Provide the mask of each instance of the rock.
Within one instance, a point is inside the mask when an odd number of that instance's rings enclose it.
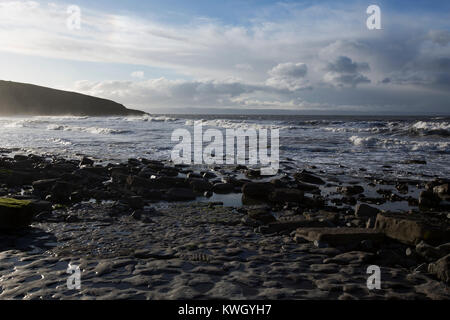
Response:
[[[217,177],[217,175],[212,172],[208,171],[207,171],[203,173],[202,177],[205,179],[212,179]]]
[[[189,179],[201,179],[202,177],[199,173],[191,172],[189,173],[188,173],[186,177]]]
[[[138,209],[142,209],[144,206],[144,202],[142,197],[140,196],[132,196],[127,198],[128,203],[131,208],[136,210]]]
[[[33,189],[39,193],[44,193],[50,191],[54,184],[60,180],[58,179],[43,179],[45,180],[41,180],[35,181],[32,183]]]
[[[259,221],[265,224],[268,224],[276,221],[276,219],[267,208],[257,208],[253,209],[249,209],[247,212],[249,218]]]
[[[213,186],[213,191],[218,194],[225,194],[232,193],[234,190],[234,185],[230,183],[218,183]]]
[[[92,159],[85,157],[84,156],[80,162],[80,166],[92,166],[94,165],[94,161]]]
[[[128,186],[131,190],[148,189],[152,189],[155,185],[154,180],[146,179],[136,176],[131,175],[129,176],[128,176],[126,181]]]
[[[70,196],[70,201],[74,203],[77,203],[82,201],[84,196],[83,197],[83,193],[78,191],[74,191],[76,192],[72,192]]]
[[[353,195],[360,194],[364,192],[364,188],[358,185],[354,185],[356,186],[349,186],[339,187],[338,186],[337,191],[346,195]]]
[[[248,216],[244,216],[241,220],[241,222],[243,225],[255,228],[261,226],[262,224],[262,222],[251,218]]]
[[[322,185],[326,183],[322,180],[322,179],[303,170],[303,171],[295,173],[294,176],[294,177],[297,181],[309,183],[318,185]]]
[[[212,188],[212,184],[209,182],[205,180],[201,179],[194,179],[190,181],[189,180],[190,187],[196,192],[202,193],[206,191],[210,191]]]
[[[72,184],[65,182],[61,181],[57,181],[53,186],[51,190],[52,200],[58,202],[65,203],[70,202],[70,197],[72,192],[73,192],[76,187]]]
[[[415,215],[396,213],[395,214],[389,213],[378,213],[375,224],[375,229],[384,233],[388,237],[409,245],[415,245],[423,240],[429,243],[443,243],[448,241],[450,237],[448,228],[442,226],[431,222],[421,215]]]
[[[31,207],[35,214],[38,214],[42,212],[48,212],[52,211],[52,203],[47,201],[43,201],[37,200],[39,201],[31,201]]]
[[[358,264],[359,265],[364,264],[370,261],[374,256],[374,254],[360,251],[350,251],[352,252],[348,252],[336,255],[335,257],[324,259],[323,263],[327,264],[332,263],[338,264],[341,265]]]
[[[140,210],[135,210],[137,211],[133,211],[131,215],[132,218],[136,220],[140,220],[142,216],[142,211]]]
[[[35,214],[35,210],[33,210],[32,202],[28,200],[19,200],[11,198],[0,198],[0,230],[11,230],[18,229],[26,227],[30,225]]]
[[[450,283],[450,271],[449,267],[450,263],[450,254],[444,257],[433,263],[430,263],[428,267],[428,272],[434,275],[439,279],[444,282],[448,284]]]
[[[421,242],[417,244],[415,249],[416,253],[429,262],[438,260],[439,259],[449,254],[450,254],[450,243],[441,245],[442,246],[434,247],[432,246],[425,243],[426,242],[421,241]]]
[[[268,234],[292,231],[300,228],[328,227],[329,223],[326,221],[313,220],[309,220],[302,218],[297,218],[290,221],[278,221],[270,223],[266,226],[260,229],[261,233]]]
[[[195,200],[196,196],[194,192],[190,189],[184,188],[170,188],[165,195],[167,200],[172,201],[186,201]]]
[[[442,184],[444,185],[440,185],[433,188],[433,192],[436,194],[441,195],[450,195],[449,190],[449,184]]]
[[[364,240],[370,240],[376,243],[383,241],[384,237],[382,233],[373,230],[362,228],[300,228],[296,230],[295,237],[300,237],[312,242],[314,241],[325,242],[333,246],[345,246],[351,244],[358,244]]]
[[[366,204],[357,204],[355,208],[355,216],[358,217],[376,217],[377,215],[380,211],[376,208],[370,206]]]
[[[274,190],[274,186],[272,184],[268,183],[259,183],[249,182],[251,183],[246,183],[242,188],[242,193],[247,196],[253,198],[259,199],[260,198],[267,199],[269,194]]]
[[[249,169],[245,171],[245,175],[249,178],[259,178],[261,175],[261,173],[259,169]]]
[[[320,191],[319,187],[318,187],[315,185],[299,182],[297,184],[297,189],[298,189],[305,192],[315,192]]]
[[[269,200],[276,203],[295,202],[302,202],[304,195],[303,191],[302,191],[295,189],[281,188],[283,189],[276,189],[270,193],[269,198]]]
[[[431,191],[422,191],[419,196],[419,205],[420,207],[429,208],[434,208],[438,206],[441,200],[440,197]]]
[[[414,164],[425,165],[428,163],[424,160],[416,159],[412,159],[405,161],[405,164]]]

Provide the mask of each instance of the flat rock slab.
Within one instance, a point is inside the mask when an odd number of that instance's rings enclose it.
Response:
[[[410,245],[414,245],[418,243],[422,240],[429,243],[436,243],[440,244],[450,241],[450,229],[446,226],[432,222],[425,217],[418,215],[395,213],[381,213],[376,216],[375,228],[378,232],[382,232],[388,237]]]
[[[324,242],[332,246],[344,246],[350,244],[358,243],[364,240],[370,240],[374,242],[381,242],[384,238],[384,234],[372,229],[356,228],[297,228],[295,238],[302,238],[309,241],[313,241]]]
[[[280,232],[285,231],[292,231],[299,228],[324,227],[329,226],[329,222],[326,221],[299,219],[289,221],[279,221],[268,224],[265,228],[261,228],[261,232],[267,234]]]

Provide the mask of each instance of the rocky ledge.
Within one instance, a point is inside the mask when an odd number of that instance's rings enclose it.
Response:
[[[276,177],[261,177],[258,171],[244,166],[196,168],[147,159],[129,159],[127,163],[102,163],[87,157],[77,160],[62,159],[54,156],[16,155],[0,157],[0,299],[109,299],[209,299],[214,298],[237,299],[449,299],[450,224],[448,180],[436,177],[429,179],[385,179],[381,177],[331,175],[313,168],[299,168],[287,160]],[[81,289],[72,291],[66,287],[68,264],[81,266]],[[380,289],[369,289],[367,268],[373,264],[381,268]],[[235,201],[230,205],[223,205],[229,198]]]

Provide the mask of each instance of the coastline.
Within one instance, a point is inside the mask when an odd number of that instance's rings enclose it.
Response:
[[[406,180],[361,179],[333,175],[310,168],[297,172],[288,161],[282,161],[279,177],[260,177],[257,170],[241,166],[200,168],[147,159],[131,159],[126,163],[101,165],[88,158],[77,160],[53,159],[32,155],[1,158],[2,197],[31,201],[34,205],[31,228],[0,231],[0,275],[2,282],[1,299],[50,299],[95,298],[117,299],[356,299],[449,299],[448,279],[449,228],[448,179]],[[81,269],[82,290],[68,290],[66,284],[68,263],[79,265]],[[380,290],[369,290],[366,285],[368,265],[380,265],[382,280]],[[398,209],[396,214],[388,213],[390,207]],[[376,197],[370,195],[372,189],[378,190]],[[221,197],[232,201],[217,202]]]

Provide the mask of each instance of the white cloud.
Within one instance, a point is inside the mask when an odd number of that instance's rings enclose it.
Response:
[[[131,73],[131,77],[139,79],[143,79],[145,75],[146,74],[142,71],[135,71]]]
[[[304,63],[285,63],[279,64],[273,68],[268,72],[271,77],[266,81],[266,84],[280,89],[286,89],[292,91],[303,89],[307,88],[309,85],[308,80],[305,79],[308,71],[307,65]]]
[[[331,105],[337,99],[341,105],[351,105],[360,95],[362,89],[377,88],[377,93],[393,100],[382,103],[395,105],[395,94],[384,95],[382,90],[396,91],[396,95],[405,95],[398,86],[428,86],[447,95],[450,71],[442,67],[443,57],[449,57],[448,34],[442,27],[429,30],[424,26],[432,26],[436,18],[408,15],[408,19],[390,14],[383,27],[389,29],[389,21],[396,21],[395,28],[374,33],[365,29],[365,7],[338,5],[330,6],[279,3],[275,7],[284,9],[283,19],[277,18],[277,12],[262,12],[244,26],[228,25],[209,19],[193,19],[190,23],[179,25],[107,12],[96,11],[82,6],[82,23],[80,31],[66,29],[67,5],[20,1],[1,1],[0,6],[0,51],[60,59],[132,65],[136,68],[143,66],[165,69],[185,80],[170,80],[163,78],[144,80],[144,74],[138,70],[132,73],[133,81],[78,82],[75,89],[80,91],[113,99],[131,106],[192,106],[215,107],[229,106],[244,107],[260,105],[299,108],[306,105]],[[331,85],[347,89],[338,95],[327,91]],[[423,28],[412,29],[409,23],[417,18]],[[426,61],[438,61],[438,68]]]

